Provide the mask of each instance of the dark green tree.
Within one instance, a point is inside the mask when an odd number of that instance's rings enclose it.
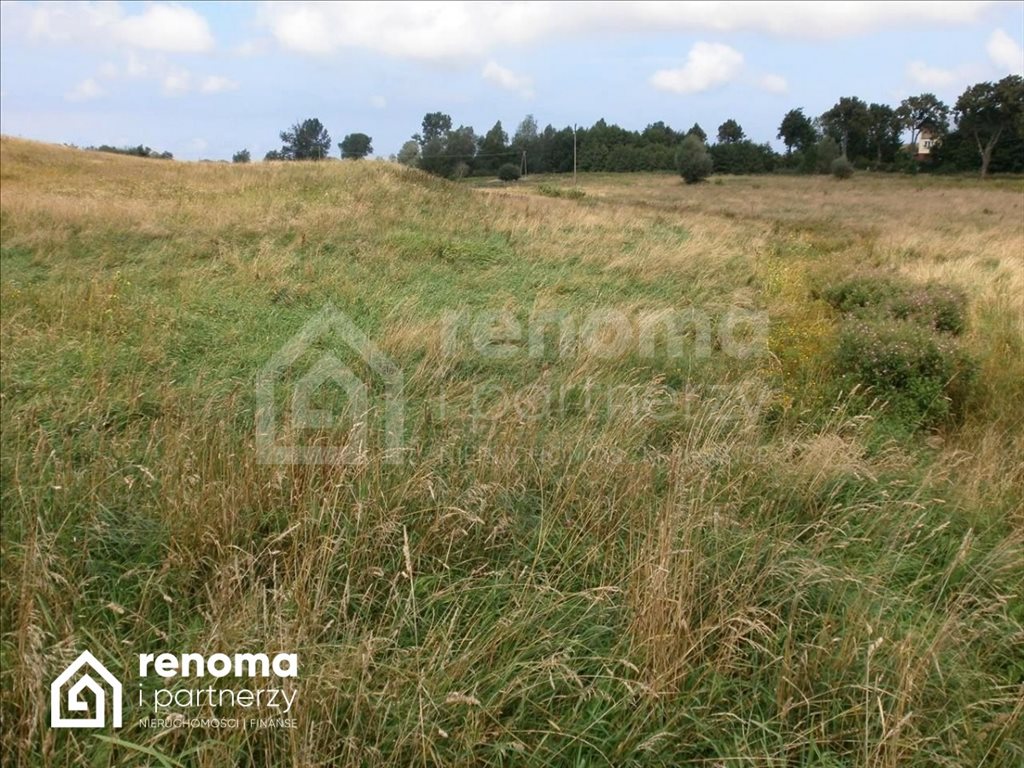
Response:
[[[292,126],[291,130],[281,132],[280,136],[283,146],[279,153],[283,159],[292,160],[321,160],[328,156],[330,151],[331,140],[327,131],[318,119],[310,118]]]
[[[719,143],[735,143],[743,140],[746,137],[743,130],[736,120],[730,118],[721,124],[718,128],[717,139]]]
[[[958,98],[954,108],[959,131],[973,139],[981,159],[981,178],[987,175],[994,150],[1004,135],[1024,135],[1024,78],[1018,75],[1009,75],[996,83],[984,82],[971,86]]]
[[[868,108],[865,102],[856,97],[842,97],[833,107],[821,115],[819,120],[826,134],[832,137],[839,145],[842,156],[849,157],[851,153],[855,156],[866,149],[866,137],[868,121]]]
[[[531,113],[525,116],[518,126],[511,140],[511,149],[521,157],[522,153],[526,152],[526,167],[528,173],[540,168],[539,159],[539,136],[537,122]]]
[[[736,142],[720,142],[709,148],[713,163],[715,174],[757,174],[770,172],[774,169],[777,156],[768,144],[757,144],[748,140],[744,140]]]
[[[825,136],[813,146],[813,151],[808,155],[816,164],[815,170],[819,173],[826,174],[831,172],[834,161],[838,158],[842,156],[840,147],[837,141],[830,136]]]
[[[361,159],[372,153],[372,138],[366,134],[360,133],[353,133],[346,136],[339,144],[342,159]]]
[[[464,163],[466,173],[472,171],[477,149],[477,139],[472,126],[459,126],[458,128],[449,132],[445,144],[445,153],[451,161],[446,175],[453,176],[459,165]]]
[[[444,139],[452,127],[452,118],[446,114],[441,112],[427,113],[423,119],[421,125],[422,129],[421,133],[413,137],[420,143],[421,147],[425,147],[429,143],[437,139]]]
[[[927,129],[936,134],[942,135],[947,132],[950,109],[932,93],[925,93],[917,96],[909,97],[903,100],[895,112],[902,129],[910,132],[910,145],[917,145],[919,133],[923,129]]]
[[[477,172],[491,174],[496,171],[501,164],[507,162],[513,157],[513,153],[509,150],[508,137],[499,119],[494,125],[479,141],[478,145]]]
[[[396,160],[400,163],[407,166],[412,166],[416,165],[420,154],[420,145],[414,140],[410,139],[404,143],[397,154]]]
[[[902,123],[893,109],[887,105],[873,103],[868,107],[867,142],[870,149],[874,154],[876,163],[892,162],[901,144]]]
[[[706,143],[707,139],[707,134],[701,127],[698,122],[696,123],[688,130],[686,135],[695,135],[699,138],[702,143]]]
[[[683,140],[677,153],[677,168],[687,184],[693,184],[704,180],[710,175],[713,169],[713,160],[704,141],[695,133],[691,132]]]
[[[787,149],[787,154],[791,153],[794,148],[802,152],[812,147],[817,138],[816,132],[811,120],[804,115],[802,108],[795,108],[786,113],[779,128],[777,138],[782,139]]]
[[[518,180],[520,177],[520,172],[519,167],[511,163],[505,163],[500,166],[497,171],[497,175],[500,180],[508,182]]]
[[[248,149],[244,149],[234,153],[232,158],[232,162],[242,164],[251,162],[251,157],[250,153]]]
[[[680,138],[676,132],[674,131],[662,121],[658,121],[647,126],[641,134],[641,138],[644,143],[670,146],[676,143]]]

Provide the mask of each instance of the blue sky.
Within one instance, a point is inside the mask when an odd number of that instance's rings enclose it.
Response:
[[[951,104],[966,85],[1024,71],[1024,2],[984,3],[375,3],[51,3],[3,2],[0,21],[0,130],[5,134],[78,145],[143,143],[185,159],[228,159],[237,149],[248,148],[255,159],[280,145],[277,133],[305,117],[320,117],[336,144],[347,132],[370,133],[377,155],[393,154],[418,128],[425,112],[440,110],[483,133],[499,118],[509,133],[530,112],[541,125],[591,124],[600,117],[635,130],[660,119],[681,130],[698,121],[711,135],[727,117],[738,120],[752,139],[780,144],[775,137],[783,113],[796,106],[815,116],[846,94],[895,105],[905,96],[932,91]]]

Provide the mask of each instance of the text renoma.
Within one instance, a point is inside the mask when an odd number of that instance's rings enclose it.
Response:
[[[217,653],[207,656],[197,653],[145,653],[139,655],[139,676],[145,678],[152,674],[164,679],[175,678],[256,678],[261,677],[294,678],[298,676],[297,653],[279,653],[272,656],[265,653],[237,653],[232,655]],[[205,688],[162,688],[153,692],[153,705],[157,711],[172,707],[232,706],[266,708],[286,713],[290,711],[298,691],[273,687],[248,689],[218,688],[211,685]],[[139,703],[143,704],[143,693],[140,682]]]

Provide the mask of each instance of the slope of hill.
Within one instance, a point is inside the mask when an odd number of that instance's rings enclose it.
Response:
[[[1024,763],[1023,361],[1024,227],[1021,184],[897,178],[734,178],[689,188],[670,176],[583,177],[584,197],[551,196],[560,178],[480,191],[384,163],[187,164],[89,153],[6,138],[0,140],[2,195],[2,589],[0,659],[3,764],[70,766],[171,760],[183,765],[1010,765]],[[160,680],[138,677],[138,653],[296,652],[294,727],[154,729],[139,722],[183,710],[154,703]],[[109,738],[48,728],[50,680],[88,648],[125,682],[125,726]],[[231,707],[192,713],[249,716]]]

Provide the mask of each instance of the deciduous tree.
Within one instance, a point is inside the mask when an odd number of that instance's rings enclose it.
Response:
[[[867,140],[869,147],[875,154],[875,161],[880,164],[884,161],[891,162],[899,149],[901,141],[902,124],[895,111],[887,105],[873,103],[868,107]]]
[[[397,161],[402,164],[408,166],[412,166],[416,165],[420,154],[420,145],[414,140],[410,139],[404,143],[397,154]]]
[[[713,160],[704,141],[695,133],[691,132],[684,139],[677,153],[677,168],[687,184],[693,184],[702,181],[710,175],[713,169]]]
[[[906,98],[900,104],[895,113],[902,128],[910,133],[910,143],[916,146],[921,129],[927,129],[939,135],[945,134],[948,126],[950,108],[930,92]]]
[[[730,118],[721,124],[718,128],[717,138],[719,143],[736,143],[746,138],[742,128],[735,120]]]
[[[283,146],[279,153],[281,159],[292,160],[321,160],[329,155],[331,143],[330,135],[318,119],[310,118],[292,126],[290,130],[281,132],[280,136]]]
[[[838,142],[843,157],[849,157],[851,149],[863,149],[866,144],[866,135],[868,123],[868,108],[866,103],[853,95],[852,97],[841,97],[839,101],[819,118],[821,124],[826,133]]]
[[[1018,75],[1010,75],[996,83],[982,82],[967,88],[954,105],[958,129],[972,138],[981,157],[981,174],[983,178],[987,175],[993,152],[1000,139],[1005,135],[1013,133],[1019,135],[1024,132],[1024,78]]]
[[[782,139],[787,149],[787,154],[791,153],[794,148],[800,151],[805,151],[814,145],[817,137],[812,121],[804,115],[801,107],[789,111],[784,117],[776,137]]]
[[[346,135],[339,145],[342,159],[361,159],[372,153],[372,138],[364,133],[354,133]]]

